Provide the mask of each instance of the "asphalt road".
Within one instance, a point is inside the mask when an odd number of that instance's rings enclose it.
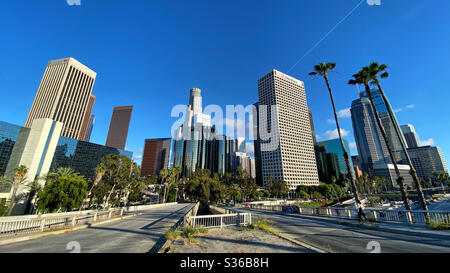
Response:
[[[266,217],[273,222],[277,229],[284,234],[301,242],[303,242],[329,252],[340,253],[369,253],[375,249],[367,245],[371,244],[380,246],[379,251],[383,253],[450,253],[450,236],[447,238],[435,238],[427,237],[426,234],[419,236],[395,232],[391,232],[348,226],[323,220],[314,219],[310,217],[293,216],[281,215],[274,212],[267,212],[245,209],[240,209],[232,208],[244,212],[250,212],[255,216],[259,216]]]
[[[126,219],[58,235],[51,235],[42,238],[21,242],[0,246],[0,252],[7,253],[69,253],[75,250],[79,245],[81,253],[147,253],[164,234],[166,230],[175,224],[195,204],[177,204],[164,207],[152,209],[141,212],[144,214]]]

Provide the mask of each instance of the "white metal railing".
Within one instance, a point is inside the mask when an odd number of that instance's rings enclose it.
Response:
[[[232,214],[222,214],[212,215],[192,216],[188,217],[190,223],[193,228],[201,227],[208,228],[221,228],[229,226],[245,226],[251,224],[251,213],[236,213]]]
[[[133,206],[101,210],[90,210],[56,213],[51,213],[36,215],[26,215],[16,216],[0,217],[0,239],[6,237],[17,234],[25,234],[50,230],[68,228],[79,225],[92,223],[102,221],[113,218],[121,217],[124,212],[137,212],[155,208],[178,204],[176,201],[172,203],[155,204],[147,205]]]
[[[100,211],[92,211],[88,213],[82,213],[70,214],[64,213],[58,214],[56,213],[51,216],[39,215],[36,217],[27,217],[25,218],[15,217],[15,219],[0,219],[0,239],[8,236],[19,234],[25,234],[53,230],[62,229],[84,224],[92,223],[122,216],[123,214],[123,208],[115,208],[117,209],[112,209]],[[4,218],[10,218],[9,216]]]
[[[391,210],[369,209],[364,209],[365,215],[375,221],[382,222],[393,222],[413,224],[426,224],[426,214],[428,214],[431,220],[441,222],[450,223],[450,211],[435,211],[413,210],[410,211],[406,210]],[[298,207],[298,211],[295,211],[296,214],[309,215],[314,215],[339,218],[354,219],[358,219],[358,210],[351,208],[320,207]],[[290,213],[286,206],[275,206],[251,205],[247,206],[238,205],[238,207],[248,207],[252,209],[261,210],[279,211],[281,212]]]

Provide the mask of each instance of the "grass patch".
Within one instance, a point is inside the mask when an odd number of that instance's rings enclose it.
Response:
[[[260,230],[268,232],[276,235],[280,235],[280,233],[274,228],[273,224],[274,223],[266,218],[256,218],[251,224],[245,227],[241,227],[245,229],[242,230]]]
[[[442,221],[444,220],[438,221],[431,220],[429,224],[428,225],[429,228],[436,230],[450,230],[450,219],[447,219],[447,221]]]
[[[168,240],[173,240],[171,241],[177,240],[180,236],[180,231],[178,229],[174,229],[172,228],[167,231],[166,230],[165,237]]]
[[[195,228],[193,228],[189,226],[185,227],[183,227],[182,231],[185,245],[191,244],[195,244],[199,243],[199,240],[194,236],[201,234],[206,234],[208,233],[208,229],[203,227]]]

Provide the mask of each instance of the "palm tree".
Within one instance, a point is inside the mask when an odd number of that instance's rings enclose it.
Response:
[[[379,128],[385,143],[396,173],[397,177],[397,183],[399,186],[403,201],[406,209],[409,210],[411,209],[407,191],[406,190],[403,181],[404,180],[399,171],[396,160],[393,154],[390,142],[388,141],[386,132],[382,124],[374,103],[372,95],[369,84],[371,80],[370,71],[368,67],[363,67],[358,73],[354,74],[352,79],[349,80],[348,84],[352,85],[356,85],[363,84],[368,95],[370,100],[372,110],[376,120],[378,127]]]
[[[169,173],[168,169],[162,168],[164,169],[161,169],[159,174],[161,179],[161,184],[165,185],[164,186],[163,199],[163,203],[165,203],[166,195],[166,187],[168,186],[163,183],[166,181],[166,180],[169,174]]]
[[[11,215],[13,209],[15,204],[16,194],[17,196],[17,191],[19,187],[19,185],[23,183],[25,179],[25,177],[28,171],[28,169],[26,166],[22,165],[15,167],[14,169],[14,173],[13,190],[11,197],[10,206],[9,210],[8,215]]]
[[[356,204],[361,204],[361,203],[355,180],[352,174],[352,168],[351,168],[349,156],[345,148],[341,132],[337,114],[333,96],[328,77],[328,72],[331,72],[335,68],[336,64],[334,63],[321,63],[314,66],[314,72],[309,73],[309,75],[314,76],[318,75],[324,77],[329,93],[334,113],[335,120],[338,134],[343,152],[345,161],[347,168],[347,176],[349,177],[354,196]]]
[[[427,211],[428,207],[426,201],[419,178],[415,169],[413,165],[410,157],[407,151],[406,145],[402,137],[402,133],[394,117],[394,114],[390,106],[383,90],[381,87],[378,76],[382,79],[389,77],[389,74],[386,70],[388,66],[384,64],[380,64],[376,62],[373,62],[368,66],[372,85],[376,85],[386,106],[391,121],[394,126],[395,131],[400,143],[408,164],[410,168],[410,172],[415,184],[423,210]]]

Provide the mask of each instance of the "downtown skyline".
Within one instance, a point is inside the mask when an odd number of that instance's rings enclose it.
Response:
[[[260,7],[251,13],[251,4],[239,4],[243,8],[232,15],[236,22],[224,25],[212,16],[219,8],[231,8],[214,3],[210,14],[204,9],[194,10],[200,18],[212,20],[212,26],[201,26],[199,22],[189,22],[189,27],[181,24],[188,16],[175,20],[186,4],[164,6],[160,3],[139,3],[142,7],[159,9],[159,19],[166,23],[164,31],[156,28],[156,21],[140,17],[119,24],[112,19],[122,8],[139,13],[138,8],[119,3],[113,6],[105,6],[85,1],[79,6],[67,6],[64,1],[54,5],[45,2],[41,4],[12,3],[8,11],[0,11],[3,24],[21,28],[22,36],[5,29],[1,30],[3,37],[9,37],[8,42],[0,44],[0,56],[5,62],[0,71],[0,90],[5,97],[0,106],[9,111],[1,111],[0,119],[17,124],[24,124],[48,60],[69,57],[75,58],[98,73],[93,93],[98,97],[92,113],[97,117],[90,141],[101,144],[105,143],[112,108],[118,105],[135,105],[126,148],[140,157],[146,138],[170,137],[170,127],[177,119],[169,117],[172,106],[185,103],[191,87],[197,86],[203,90],[204,105],[217,104],[223,107],[227,104],[253,104],[257,99],[257,80],[263,73],[274,68],[305,82],[308,104],[312,111],[318,141],[330,139],[336,127],[327,120],[332,119],[331,107],[322,80],[309,78],[307,74],[315,63],[322,61],[336,61],[338,74],[331,75],[331,83],[335,94],[345,139],[354,144],[351,120],[347,109],[358,96],[356,89],[345,84],[352,74],[371,61],[379,61],[390,66],[391,78],[382,81],[400,124],[413,124],[422,141],[433,139],[435,145],[442,148],[445,158],[449,158],[450,146],[448,121],[441,114],[448,96],[444,91],[449,81],[444,72],[433,68],[446,59],[445,45],[449,44],[449,38],[434,34],[440,29],[426,29],[425,25],[445,27],[436,22],[444,19],[444,8],[436,8],[433,3],[448,6],[444,1],[418,1],[413,4],[400,1],[393,3],[383,1],[380,7],[362,5],[319,45],[290,71],[291,67],[340,19],[360,1],[350,1],[323,12],[332,15],[311,30],[303,32],[308,20],[283,19],[287,27],[270,26],[270,8]],[[21,17],[13,18],[15,14],[33,14],[38,17],[50,16],[49,25],[60,18],[56,11],[63,11],[69,18],[87,21],[67,26],[81,43],[70,41],[63,28],[42,25],[39,21],[32,27],[19,21]],[[381,39],[373,39],[389,45],[393,50],[377,50],[377,46],[370,38],[373,34],[362,32],[369,25]],[[98,20],[93,15],[101,9],[106,9],[109,24],[96,21],[96,28],[89,30],[89,20]],[[309,9],[312,13],[320,11],[319,6],[303,2],[292,3],[294,10]],[[406,46],[416,48],[417,54],[413,60],[401,50]],[[364,23],[369,17],[373,20],[377,15],[387,19],[379,25]],[[272,37],[283,43],[260,44]],[[254,24],[242,26],[247,17],[257,20]],[[212,35],[210,42],[205,38],[217,29],[223,35]],[[426,43],[417,40],[425,40],[429,50],[420,50],[420,43]],[[201,7],[200,2],[193,3],[189,10]],[[20,37],[29,34],[29,45]],[[403,31],[401,41],[394,36]],[[47,36],[52,37],[54,44],[45,40]],[[354,41],[352,33],[361,39]],[[163,54],[168,59],[160,58],[157,54]],[[358,154],[354,146],[351,154]],[[257,23],[264,23],[263,27],[257,27]],[[388,33],[381,33],[388,26]],[[235,43],[226,42],[227,37]],[[403,14],[394,15],[403,9]],[[423,15],[432,22],[423,20]],[[18,50],[24,51],[19,57]],[[109,43],[109,47],[99,50]],[[181,36],[174,39],[171,35]],[[175,44],[165,48],[171,42]],[[32,33],[42,31],[39,35]]]

